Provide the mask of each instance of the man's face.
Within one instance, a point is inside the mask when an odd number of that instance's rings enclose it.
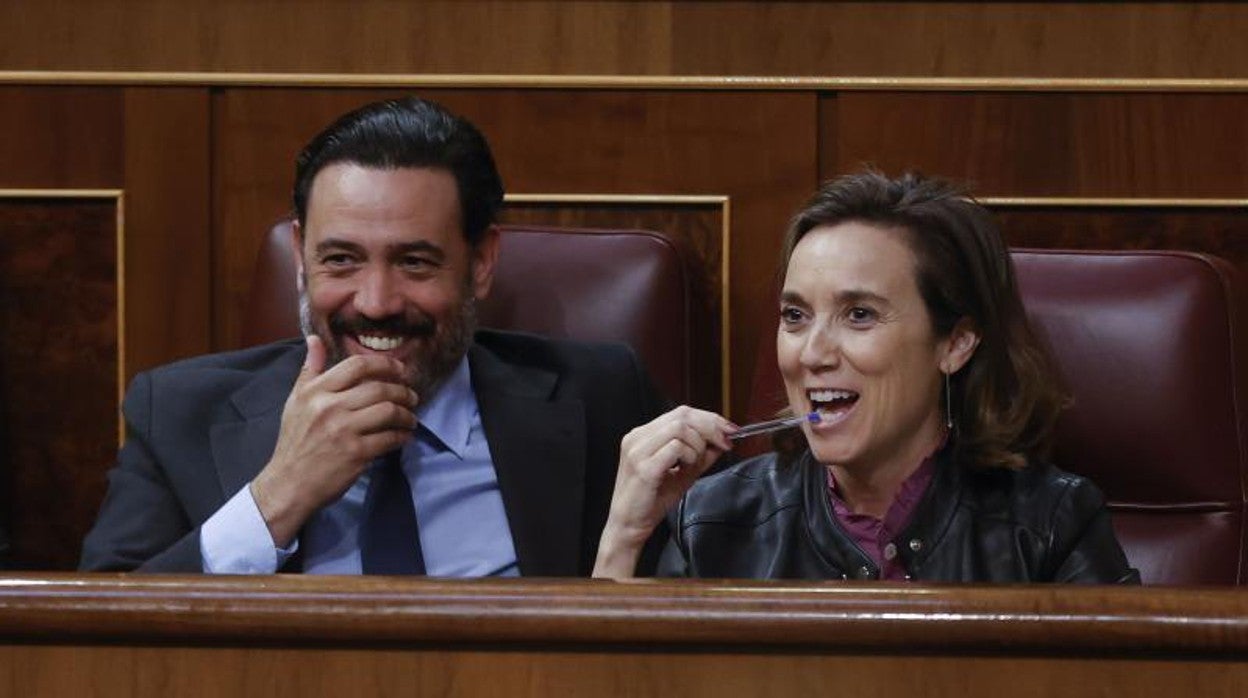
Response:
[[[458,190],[454,177],[446,170],[426,168],[379,169],[338,162],[322,169],[313,181],[307,207],[305,228],[295,235],[301,282],[301,319],[305,333],[317,333],[329,349],[329,365],[355,354],[385,354],[405,363],[409,383],[423,399],[455,368],[469,346],[475,326],[475,300],[486,297],[492,280],[498,242],[496,231],[490,230],[474,250],[463,236]]]

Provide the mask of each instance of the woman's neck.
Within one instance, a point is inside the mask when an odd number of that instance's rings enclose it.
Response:
[[[832,470],[840,497],[852,513],[869,515],[882,520],[891,507],[903,483],[918,469],[920,465],[942,445],[946,436],[946,428],[938,421],[933,424],[925,423],[916,438],[909,440],[905,448],[890,454],[889,458],[876,464],[860,464],[850,467],[835,464],[827,466]]]

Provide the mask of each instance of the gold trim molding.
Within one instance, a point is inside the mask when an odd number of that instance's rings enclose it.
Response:
[[[125,281],[126,277],[125,256],[125,204],[124,190],[116,189],[0,189],[0,199],[53,200],[110,200],[114,202],[116,231],[115,236],[117,296],[116,300],[117,316],[116,340],[117,344],[116,403],[118,411],[117,426],[119,447],[124,443],[125,431],[124,422],[120,410],[125,388],[126,343],[125,332],[126,324]]]
[[[731,198],[726,195],[615,194],[597,193],[582,194],[557,193],[509,193],[504,196],[507,203],[565,204],[648,205],[720,206],[721,219],[720,282],[721,402],[722,414],[728,415],[731,411],[731,341],[730,284],[731,216]]]
[[[1106,198],[1084,197],[975,197],[976,201],[985,207],[1018,208],[1059,207],[1074,208],[1203,208],[1207,209],[1224,208],[1248,208],[1248,199],[1192,198],[1164,198],[1110,197]]]
[[[1004,77],[816,76],[704,76],[473,74],[383,74],[90,71],[0,71],[0,85],[88,85],[135,86],[419,88],[619,89],[633,90],[872,91],[1024,91],[1047,92],[1168,92],[1229,93],[1248,92],[1248,79]]]

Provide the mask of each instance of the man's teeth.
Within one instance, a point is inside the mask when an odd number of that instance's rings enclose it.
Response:
[[[838,400],[848,400],[856,395],[851,391],[828,389],[822,389],[808,391],[808,397],[812,402],[821,403],[826,403]]]
[[[387,337],[359,335],[358,340],[360,344],[374,351],[387,351],[395,349],[402,344],[402,338],[396,337]]]

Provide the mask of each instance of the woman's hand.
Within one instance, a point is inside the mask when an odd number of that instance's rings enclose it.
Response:
[[[737,427],[726,419],[712,412],[681,406],[630,432],[622,439],[620,461],[609,516],[601,538],[593,575],[597,577],[626,578],[634,576],[637,560],[646,541],[667,512],[706,469],[731,447],[727,435]]]

